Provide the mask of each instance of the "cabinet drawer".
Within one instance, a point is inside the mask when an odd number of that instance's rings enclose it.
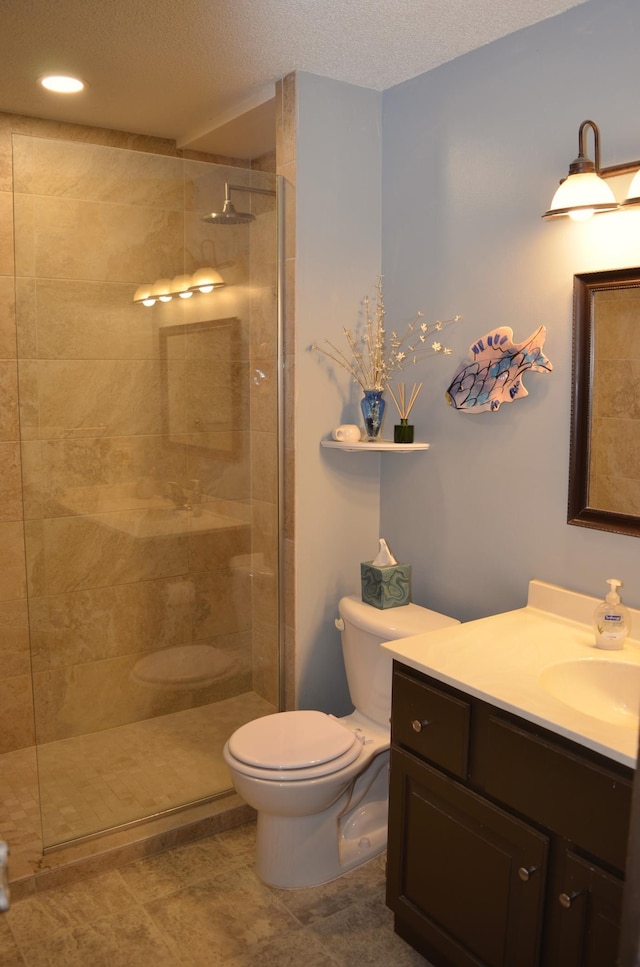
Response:
[[[478,720],[478,742],[474,746],[473,783],[488,795],[567,839],[620,871],[624,870],[630,814],[632,782],[625,774],[631,770],[592,763],[567,750],[526,731],[501,716],[487,710]]]
[[[468,770],[470,704],[462,699],[433,688],[424,682],[409,676],[396,669],[393,682],[392,741],[460,778],[466,778]]]

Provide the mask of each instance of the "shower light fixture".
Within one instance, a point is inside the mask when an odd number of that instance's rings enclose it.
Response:
[[[195,292],[208,293],[215,288],[220,288],[226,285],[225,281],[217,271],[209,267],[204,267],[197,270],[192,276],[181,275],[171,279],[160,279],[152,284],[143,284],[138,287],[133,298],[134,303],[152,307],[157,301],[168,302],[175,296],[184,299],[190,298]]]
[[[549,210],[542,217],[551,218],[567,215],[575,221],[584,221],[596,213],[613,211],[622,207],[640,204],[640,160],[604,167],[600,166],[599,130],[594,121],[586,120],[581,123],[579,130],[579,156],[570,164],[568,176],[562,180],[553,197]],[[629,188],[626,200],[620,205],[617,201],[613,192],[604,179],[632,172],[637,172]],[[595,162],[586,155],[585,147],[586,132],[589,127],[593,133]]]

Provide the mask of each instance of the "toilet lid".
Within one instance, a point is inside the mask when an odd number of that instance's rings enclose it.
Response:
[[[309,710],[287,711],[259,718],[240,727],[229,739],[229,750],[236,759],[249,765],[264,769],[292,770],[305,769],[330,762],[353,751],[355,757],[360,753],[360,744],[354,732],[326,713]]]

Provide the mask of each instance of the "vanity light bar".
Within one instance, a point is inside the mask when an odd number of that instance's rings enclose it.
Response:
[[[215,288],[220,288],[226,285],[225,281],[217,271],[209,267],[203,267],[195,271],[192,276],[183,275],[177,276],[172,279],[159,279],[151,285],[145,284],[139,286],[134,294],[133,302],[149,307],[155,305],[156,301],[169,302],[176,296],[183,299],[190,298],[195,292],[208,293]]]
[[[549,210],[541,217],[552,218],[567,215],[577,221],[586,220],[596,213],[617,210],[621,208],[640,204],[640,160],[603,167],[600,164],[600,136],[598,126],[592,120],[585,120],[580,125],[578,138],[579,142],[578,157],[570,164],[568,176],[561,181],[554,195]],[[613,192],[604,179],[632,172],[636,173],[630,185],[627,197],[623,203],[618,203]],[[595,162],[587,156],[585,146],[587,129],[593,132]]]

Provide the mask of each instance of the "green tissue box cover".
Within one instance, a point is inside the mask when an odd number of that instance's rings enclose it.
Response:
[[[380,609],[386,609],[405,605],[410,603],[410,584],[411,566],[407,564],[397,564],[383,567],[375,566],[370,562],[361,562],[362,601]]]

